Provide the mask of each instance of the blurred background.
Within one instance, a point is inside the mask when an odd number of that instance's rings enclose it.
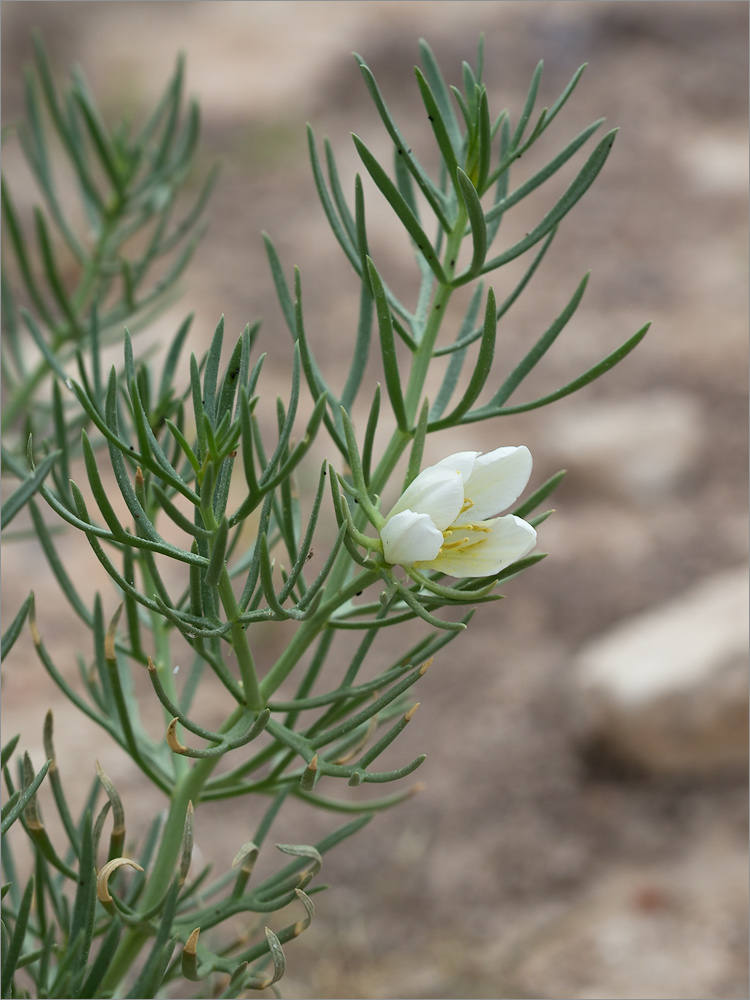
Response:
[[[31,31],[38,27],[60,77],[79,62],[106,113],[143,112],[165,85],[179,50],[186,53],[188,89],[203,106],[202,173],[220,158],[224,169],[207,214],[211,226],[186,275],[184,298],[140,343],[164,340],[194,310],[191,350],[204,351],[221,312],[232,335],[262,315],[261,349],[270,353],[262,387],[269,400],[286,385],[290,353],[259,234],[271,233],[286,267],[301,267],[308,333],[334,385],[356,321],[357,284],[327,227],[309,172],[304,122],[332,141],[348,193],[360,164],[348,133],[354,131],[379,152],[388,148],[351,51],[365,57],[407,139],[424,147],[427,126],[413,75],[419,37],[428,39],[449,82],[459,82],[462,60],[473,62],[482,31],[491,112],[507,106],[516,121],[535,65],[545,60],[538,107],[552,103],[581,62],[589,65],[573,97],[542,144],[543,161],[596,117],[622,129],[597,182],[564,223],[530,289],[504,321],[495,362],[506,372],[557,315],[588,268],[593,273],[580,311],[520,394],[529,399],[574,378],[650,320],[654,324],[644,343],[607,377],[551,408],[486,424],[468,443],[454,431],[432,440],[428,461],[456,450],[526,443],[535,455],[534,485],[563,467],[569,470],[539,540],[550,558],[506,587],[507,601],[480,610],[469,630],[441,655],[420,685],[420,711],[399,744],[403,759],[425,750],[421,793],[327,856],[323,874],[333,889],[318,897],[314,925],[288,948],[287,998],[574,997],[578,998],[747,997],[747,546],[748,6],[738,2],[410,2],[4,2],[2,10],[2,124],[22,113],[22,67],[31,57]],[[129,764],[67,709],[26,645],[18,643],[4,676],[3,722],[41,764],[41,719],[52,705],[63,776],[87,789],[96,755],[121,789],[133,834],[153,810]],[[41,628],[72,672],[81,635],[30,548],[8,545],[4,554],[3,595],[10,613],[34,582]],[[406,292],[413,265],[386,206],[373,198],[368,211],[375,261]],[[255,824],[246,803],[232,803],[198,832],[201,849],[226,865]],[[300,842],[324,823],[301,807],[287,815],[275,839]],[[11,148],[5,166],[20,203],[36,199]],[[537,221],[552,203],[544,188],[529,204],[527,219]],[[500,292],[512,286],[513,268],[492,281]],[[534,171],[524,158],[511,187]]]

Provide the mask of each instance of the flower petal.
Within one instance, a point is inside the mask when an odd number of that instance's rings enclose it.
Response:
[[[492,531],[485,533],[466,531],[472,542],[475,535],[481,539],[477,543],[465,548],[452,548],[444,546],[438,556],[430,561],[428,565],[422,564],[417,568],[437,570],[454,577],[480,577],[496,575],[500,570],[524,557],[533,549],[536,543],[536,532],[530,524],[515,515],[507,515],[500,518],[485,521],[483,527],[489,527]],[[453,534],[458,537],[461,529],[457,528]]]
[[[475,460],[482,453],[473,451],[452,454],[439,462],[433,467],[444,468],[459,472],[463,481],[464,485],[471,475]]]
[[[524,446],[517,447],[504,447],[476,458],[469,478],[465,483],[464,488],[466,498],[472,501],[472,505],[459,518],[457,523],[484,520],[497,514],[512,504],[524,490],[530,477],[532,468],[532,458],[529,449]]]
[[[396,565],[410,565],[415,562],[435,559],[443,542],[442,532],[436,528],[428,514],[415,512],[411,510],[404,510],[390,517],[380,532],[384,556],[388,563]]]
[[[441,531],[448,527],[460,513],[464,500],[464,488],[460,470],[451,471],[450,469],[438,466],[431,466],[422,471],[407,488],[388,515],[387,522],[395,515],[407,510],[428,514],[434,525]]]

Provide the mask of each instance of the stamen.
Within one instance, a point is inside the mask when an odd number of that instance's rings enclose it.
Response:
[[[470,544],[470,540],[467,536],[463,538],[450,542],[445,541],[441,548],[441,552],[444,549],[454,549],[463,547],[466,545]]]
[[[443,531],[444,542],[438,554],[442,553],[444,549],[457,550],[462,550],[485,543],[485,539],[482,535],[491,534],[492,528],[484,522],[464,524],[456,528],[449,528]],[[460,531],[466,530],[480,534],[480,538],[473,538],[469,536],[465,536],[451,541],[448,540],[450,536]]]

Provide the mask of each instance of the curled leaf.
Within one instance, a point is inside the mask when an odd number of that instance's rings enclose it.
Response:
[[[98,900],[103,903],[111,903],[113,900],[108,888],[109,879],[114,872],[121,867],[128,866],[140,871],[144,870],[141,865],[129,858],[121,857],[110,860],[106,863],[97,874],[96,883],[96,891]]]

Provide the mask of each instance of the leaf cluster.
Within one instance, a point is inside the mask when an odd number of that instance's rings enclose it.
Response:
[[[626,357],[645,336],[647,325],[580,376],[543,397],[508,406],[508,400],[550,348],[578,309],[589,277],[585,275],[565,307],[484,403],[479,401],[492,370],[499,324],[522,294],[540,266],[561,223],[593,184],[609,155],[618,130],[611,130],[599,140],[564,192],[525,237],[492,255],[504,215],[556,175],[599,129],[605,119],[594,121],[530,176],[511,189],[511,168],[547,131],[574,92],[586,66],[580,66],[554,103],[534,116],[543,67],[541,61],[534,72],[522,110],[514,126],[507,108],[491,116],[487,87],[482,80],[483,46],[481,40],[476,70],[463,64],[463,91],[447,85],[430,47],[421,41],[422,66],[414,72],[441,159],[439,177],[433,178],[419,161],[393,117],[371,70],[360,56],[356,57],[367,87],[384,126],[393,142],[393,169],[391,175],[359,137],[352,137],[363,166],[411,240],[420,279],[415,306],[410,307],[397,297],[371,259],[361,177],[355,176],[353,212],[347,202],[331,144],[324,140],[325,169],[312,130],[308,128],[309,150],[316,189],[333,233],[362,283],[359,319],[349,374],[340,395],[326,382],[301,319],[301,281],[296,273],[293,296],[270,237],[265,237],[271,269],[287,327],[301,347],[305,375],[315,398],[325,393],[329,407],[325,423],[343,458],[350,458],[340,411],[352,412],[371,347],[372,325],[376,321],[385,386],[400,435],[410,440],[417,432],[427,368],[434,358],[451,356],[443,380],[429,411],[427,433],[543,407],[588,385]],[[511,292],[499,303],[490,287],[485,295],[481,278],[538,246],[536,254]],[[436,342],[447,304],[455,289],[477,280],[476,289],[453,342],[444,344]],[[363,466],[369,483],[372,441],[381,403],[379,389],[372,398],[363,451]],[[451,404],[473,344],[479,344],[467,386]],[[406,346],[408,371],[399,363],[398,342]],[[464,243],[471,257],[461,268],[460,255]],[[485,298],[484,319],[476,321]],[[375,491],[382,487],[381,477],[375,476]]]
[[[127,841],[122,798],[100,767],[81,815],[74,819],[61,781],[49,715],[44,729],[45,765],[36,773],[27,754],[12,767],[17,738],[3,749],[3,831],[22,828],[33,849],[33,871],[27,877],[6,850],[2,996],[18,996],[32,984],[38,997],[154,996],[174,978],[211,982],[212,995],[235,997],[250,989],[273,988],[285,971],[284,945],[310,924],[322,855],[364,825],[375,812],[403,802],[415,788],[367,797],[360,786],[399,781],[423,764],[423,753],[399,767],[381,761],[417,711],[412,690],[436,655],[467,625],[477,605],[497,600],[496,586],[544,558],[534,553],[494,577],[447,581],[441,574],[387,565],[379,538],[381,496],[405,455],[404,489],[420,471],[428,434],[546,405],[592,382],[627,355],[645,335],[646,327],[576,379],[540,399],[508,402],[578,310],[589,276],[511,372],[491,382],[499,326],[535,276],[561,223],[594,181],[610,153],[615,131],[599,140],[564,192],[520,241],[493,251],[504,215],[562,169],[602,125],[595,121],[532,175],[511,188],[512,167],[547,131],[579,83],[582,66],[549,109],[535,110],[543,66],[537,66],[518,120],[490,111],[481,44],[475,69],[464,63],[461,89],[449,87],[424,41],[416,81],[442,164],[435,178],[422,166],[399,129],[368,66],[357,56],[363,79],[393,146],[393,168],[384,166],[357,135],[353,139],[361,162],[413,246],[418,287],[413,305],[399,301],[370,252],[362,178],[357,174],[350,208],[329,142],[322,161],[311,129],[308,136],[314,183],[330,227],[360,282],[359,314],[343,388],[333,388],[318,362],[305,324],[300,273],[289,282],[272,240],[264,235],[271,275],[294,347],[288,398],[277,398],[269,418],[260,405],[264,355],[257,353],[260,323],[251,324],[225,349],[224,320],[219,320],[205,356],[182,361],[192,317],[177,329],[160,370],[136,356],[131,336],[167,304],[200,234],[199,219],[215,177],[212,172],[185,215],[174,221],[175,207],[194,161],[200,119],[194,104],[182,115],[183,61],[145,124],[108,126],[78,70],[66,90],[58,87],[39,41],[35,66],[25,78],[26,118],[17,135],[43,199],[29,232],[4,182],[2,209],[11,262],[2,279],[3,369],[7,392],[3,470],[17,481],[3,509],[3,528],[26,513],[60,591],[91,636],[91,650],[77,650],[78,677],[72,682],[45,646],[33,594],[23,602],[1,638],[5,658],[28,622],[39,661],[68,699],[118,743],[170,807],[139,844]],[[250,794],[264,801],[262,818],[228,871],[211,880],[208,868],[190,878],[194,808]],[[290,797],[349,820],[314,845],[276,845],[292,860],[249,889],[256,859],[281,808]],[[87,601],[62,555],[55,533],[65,524],[81,532],[111,581],[116,607],[105,615],[108,594]],[[377,644],[382,629],[417,620],[430,627],[427,634],[384,665]],[[532,250],[535,254],[509,295],[499,302],[484,277]],[[53,172],[52,131],[74,176],[85,238]],[[145,669],[165,724],[156,737],[142,724],[135,674]],[[258,672],[259,625],[281,622],[288,638],[276,660]],[[218,728],[203,726],[200,691],[212,678],[228,708]],[[539,525],[551,511],[535,513],[563,477],[559,472],[534,490],[514,512]],[[456,336],[444,342],[446,307],[458,288],[475,283]],[[53,845],[43,819],[40,793],[50,793],[64,832],[65,849]],[[337,456],[311,474],[305,471],[315,436],[326,434]],[[261,915],[249,937],[211,932],[240,913]],[[262,923],[291,903],[302,905],[302,917],[273,931]],[[100,349],[121,336],[123,363],[105,371]],[[449,358],[434,400],[425,393],[431,364]],[[370,354],[379,355],[383,386],[367,382]],[[356,411],[369,385],[364,432],[356,433]],[[356,790],[347,797],[330,794],[335,778]],[[175,648],[186,649],[189,662],[178,679]],[[381,424],[393,433],[383,448],[377,432]]]
[[[264,989],[282,977],[286,965],[282,946],[307,929],[315,911],[311,896],[323,886],[306,889],[319,871],[324,854],[366,824],[368,816],[350,821],[314,845],[277,844],[277,848],[291,860],[250,889],[247,885],[279,802],[274,803],[248,843],[241,848],[227,872],[212,880],[209,865],[188,880],[193,846],[192,808],[188,809],[182,836],[179,860],[160,899],[144,908],[147,881],[143,872],[154,861],[162,825],[160,816],[155,819],[139,852],[140,864],[121,855],[126,839],[125,808],[114,785],[100,766],[78,820],[71,817],[54,747],[52,712],[45,719],[44,746],[49,758],[36,777],[27,753],[20,764],[16,788],[9,764],[18,736],[3,747],[2,770],[10,797],[3,811],[3,832],[18,820],[35,848],[34,870],[26,877],[8,840],[3,849],[3,967],[0,994],[4,997],[92,998],[112,995],[106,981],[113,954],[128,928],[152,940],[141,968],[123,997],[154,996],[177,979],[218,983],[223,997],[238,997],[247,989]],[[61,857],[51,845],[36,792],[46,774],[52,786],[53,798],[68,844]],[[234,914],[254,914],[255,934],[242,933],[235,941],[212,941],[211,928]],[[275,931],[262,926],[267,916],[293,903],[302,903],[303,916]],[[215,951],[201,940],[196,924],[206,932]],[[221,892],[226,898],[218,909],[215,899]],[[125,866],[136,870],[123,881]],[[108,843],[103,834],[111,819]]]
[[[17,460],[30,433],[41,448],[61,451],[66,458],[76,450],[85,417],[61,391],[74,361],[80,371],[85,356],[89,356],[97,380],[101,347],[120,338],[125,321],[133,331],[148,326],[174,299],[180,279],[204,230],[200,219],[218,174],[214,168],[185,209],[180,196],[192,183],[201,119],[195,101],[184,110],[184,61],[180,58],[160,100],[140,127],[125,119],[109,127],[79,68],[74,69],[68,87],[58,87],[41,39],[34,37],[35,63],[24,74],[25,116],[18,125],[5,128],[5,141],[16,138],[41,199],[28,221],[18,207],[6,177],[2,181],[3,264],[1,297],[3,336],[1,344],[4,436],[3,471],[23,477]],[[36,480],[28,479],[19,487],[6,524],[35,487]],[[53,377],[52,395],[42,391]],[[37,479],[50,470],[40,464]]]

